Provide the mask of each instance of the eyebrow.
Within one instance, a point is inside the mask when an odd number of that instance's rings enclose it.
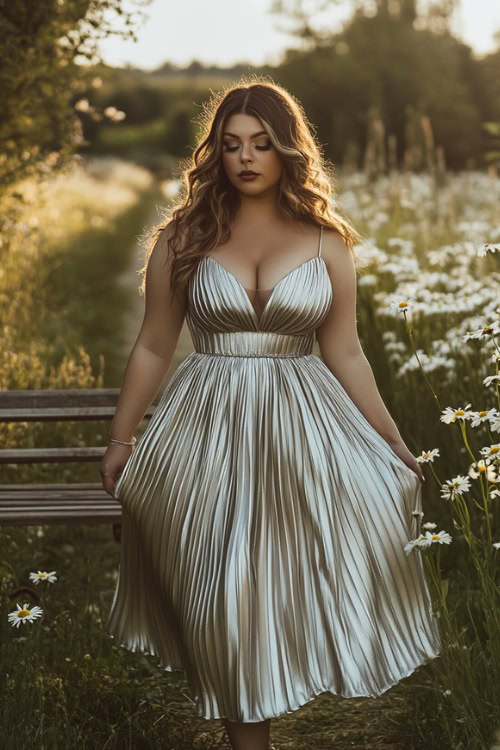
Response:
[[[262,130],[257,132],[250,136],[250,138],[254,138],[261,135],[265,135],[267,134],[265,130]],[[224,131],[223,136],[229,136],[240,139],[241,138],[237,135],[233,133],[229,132],[225,132]]]

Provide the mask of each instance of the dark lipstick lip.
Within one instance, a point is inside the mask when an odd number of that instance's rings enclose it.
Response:
[[[238,176],[259,175],[258,174],[260,173],[256,173],[252,171],[243,171],[239,173]]]

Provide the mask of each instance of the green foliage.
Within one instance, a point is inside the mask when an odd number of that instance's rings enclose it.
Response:
[[[500,162],[500,122],[487,122],[483,124],[483,128],[490,137],[492,142],[491,144],[492,148],[485,155],[485,159],[489,162]]]
[[[35,3],[30,0],[0,1],[0,89],[3,93],[0,121],[0,193],[18,180],[32,175],[48,173],[51,169],[65,165],[76,147],[82,142],[81,123],[72,106],[74,98],[89,86],[92,66],[78,64],[85,60],[95,62],[99,40],[112,34],[135,37],[132,25],[135,20],[134,10],[123,11],[122,0],[48,0]],[[146,5],[152,0],[132,0],[137,5]],[[121,20],[125,30],[117,28],[117,17]]]
[[[128,295],[115,281],[117,274],[126,270],[130,261],[131,237],[142,230],[157,194],[149,174],[140,168],[103,161],[48,180],[45,191],[31,180],[16,186],[25,203],[5,196],[0,201],[0,214],[8,216],[9,228],[0,246],[0,385],[1,390],[61,388],[119,387],[124,363],[121,336],[121,315],[128,305]],[[105,444],[106,434],[102,424],[57,423],[0,423],[0,443],[5,447]],[[0,467],[0,479],[3,483],[30,481],[98,481],[95,465],[84,464],[59,466],[38,464]]]
[[[131,158],[137,150],[143,153],[158,153],[161,149],[162,144],[166,137],[166,126],[164,118],[157,118],[141,124],[104,125],[102,126],[90,152],[94,154],[111,154],[120,155],[124,158]]]
[[[369,18],[358,12],[342,31],[320,46],[302,53],[291,52],[276,72],[277,81],[292,89],[304,105],[310,119],[316,123],[322,138],[329,142],[328,156],[335,161],[342,162],[346,144],[353,137],[364,145],[367,133],[367,116],[372,107],[376,107],[388,133],[396,137],[398,163],[403,161],[405,150],[410,146],[405,130],[410,106],[431,119],[436,145],[445,146],[447,164],[451,166],[464,166],[470,156],[480,159],[480,128],[483,101],[474,101],[470,76],[464,80],[464,73],[474,67],[471,51],[449,34],[436,35],[429,31],[415,28],[398,17],[378,15]]]

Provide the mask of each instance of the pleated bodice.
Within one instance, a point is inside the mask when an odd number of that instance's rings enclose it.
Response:
[[[195,350],[202,353],[235,356],[302,356],[311,353],[314,342],[314,332],[327,314],[333,298],[332,288],[325,262],[321,256],[317,255],[301,264],[283,277],[268,293],[267,300],[259,317],[244,286],[222,264],[210,257],[204,257],[200,262],[190,282],[186,320],[190,330]]]

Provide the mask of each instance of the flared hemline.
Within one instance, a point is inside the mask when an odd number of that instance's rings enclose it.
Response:
[[[428,664],[442,654],[442,647],[438,649],[423,660],[416,663],[407,671],[394,680],[385,684],[385,686],[376,693],[344,693],[340,691],[336,691],[330,686],[325,686],[310,692],[306,698],[300,702],[293,705],[288,703],[279,712],[256,718],[245,718],[244,723],[259,723],[273,718],[277,718],[294,713],[324,693],[329,693],[335,696],[347,699],[354,698],[378,698],[400,682],[410,676],[419,668]],[[163,671],[174,673],[178,672],[187,674],[186,667],[164,666],[162,657],[158,653],[128,646],[126,642],[120,643],[116,637],[108,632],[108,636],[112,639],[121,647],[131,652],[159,658],[160,662],[157,666]],[[206,715],[202,711],[197,713],[197,717],[210,721],[224,719],[234,722],[242,722],[242,719],[224,715]],[[201,703],[196,695],[192,695],[192,702],[201,710]]]

